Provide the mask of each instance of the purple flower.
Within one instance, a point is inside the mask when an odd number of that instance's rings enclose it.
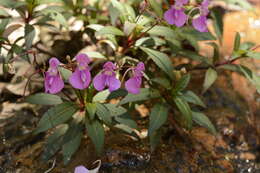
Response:
[[[143,72],[145,69],[144,63],[140,62],[139,62],[135,68],[132,68],[133,76],[125,82],[125,87],[128,92],[134,94],[139,94],[140,92],[141,83],[142,83]]]
[[[75,169],[74,173],[89,173],[89,170],[88,169],[81,165],[82,166],[77,166]]]
[[[169,10],[167,10],[164,14],[164,18],[169,24],[176,25],[178,27],[180,27],[184,25],[187,19],[187,16],[184,11],[185,9],[183,7],[184,4],[188,3],[188,0],[176,0],[175,6],[174,4]]]
[[[207,23],[207,16],[209,12],[208,8],[209,4],[209,0],[204,0],[199,8],[200,10],[200,15],[192,20],[192,24],[195,29],[201,32],[208,32]]]
[[[64,85],[64,83],[62,79],[60,73],[59,75],[58,67],[60,63],[58,59],[53,57],[49,60],[49,64],[50,66],[47,72],[45,72],[44,83],[45,88],[45,92],[48,93],[55,94],[59,92],[63,89]]]
[[[78,54],[76,57],[77,64],[77,68],[76,69],[72,74],[69,79],[70,84],[75,88],[80,89],[84,89],[88,87],[90,83],[91,79],[91,76],[88,64],[90,63],[90,60],[86,54]]]
[[[99,91],[104,90],[105,87],[108,87],[110,92],[114,91],[120,88],[121,84],[121,82],[116,78],[116,74],[114,70],[116,69],[116,65],[111,62],[106,62],[103,66],[103,71],[99,74],[94,77],[93,82],[95,89]]]

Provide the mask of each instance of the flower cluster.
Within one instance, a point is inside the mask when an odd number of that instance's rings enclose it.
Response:
[[[107,88],[111,92],[116,90],[121,87],[121,81],[116,77],[116,73],[117,67],[113,62],[109,61],[103,65],[103,70],[93,78],[93,85],[96,90],[101,91]],[[73,86],[71,87],[82,90],[87,88],[91,82],[91,75],[89,65],[90,61],[89,57],[85,54],[79,54],[75,57],[77,64],[77,66],[72,74],[69,79],[69,83]],[[44,82],[45,88],[45,92],[48,93],[54,94],[59,92],[63,89],[64,85],[61,75],[57,67],[61,64],[57,58],[51,58],[49,61],[49,68],[47,72],[45,72]],[[141,82],[142,84],[143,71],[145,70],[144,63],[139,62],[136,67],[131,67],[125,72],[131,71],[132,77],[125,82],[125,87],[128,92],[133,94],[137,94],[140,92]]]
[[[168,10],[164,13],[164,19],[170,24],[178,26],[176,27],[181,27],[187,22],[188,18],[188,17],[185,13],[185,9],[183,6],[188,3],[188,0],[176,0],[174,5]],[[199,15],[192,19],[192,26],[197,30],[201,32],[208,32],[207,25],[207,16],[209,13],[208,7],[209,5],[209,1],[211,0],[203,0],[203,1],[200,6],[194,9],[199,9]]]

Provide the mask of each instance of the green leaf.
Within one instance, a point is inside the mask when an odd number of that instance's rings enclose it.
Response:
[[[128,126],[124,124],[117,124],[113,127],[115,127],[129,134],[133,134],[134,130]]]
[[[58,67],[60,73],[62,77],[65,81],[68,81],[70,76],[71,76],[72,72],[69,70],[63,67]]]
[[[124,32],[117,28],[112,26],[106,26],[104,27],[97,32],[98,35],[105,35],[109,34],[119,36],[124,36]]]
[[[192,112],[192,118],[194,122],[195,122],[201,126],[207,128],[211,133],[215,135],[216,134],[216,130],[214,126],[206,115],[200,112]]]
[[[145,52],[145,53],[149,55],[150,58],[154,61],[156,65],[160,68],[172,79],[173,79],[173,68],[172,63],[167,55],[161,52],[151,49],[143,47],[140,48]]]
[[[219,47],[217,43],[213,42],[209,43],[209,46],[210,44],[213,48],[214,50],[213,58],[213,62],[214,64],[219,61],[220,56]]]
[[[63,139],[64,135],[68,129],[68,125],[66,124],[64,124],[60,126],[47,138],[46,143],[44,150],[42,154],[42,159],[46,161],[48,161],[53,155],[57,153],[57,151],[61,148],[64,143]]]
[[[195,52],[186,50],[185,51],[181,51],[177,52],[180,56],[183,56],[195,61],[203,62],[210,65],[212,64],[210,60],[206,57],[200,55]]]
[[[166,38],[167,39],[176,38],[176,34],[174,32],[174,30],[173,30],[168,27],[162,26],[158,26],[158,25],[154,27],[147,32],[151,35],[162,36]],[[148,31],[146,30],[150,28],[151,27],[146,27],[148,28],[143,29],[143,32]]]
[[[112,118],[111,114],[109,110],[105,105],[100,103],[96,103],[96,113],[99,118],[107,124],[110,125],[112,124]]]
[[[260,52],[256,52],[250,51],[246,53],[246,55],[247,57],[256,59],[260,59]]]
[[[61,25],[67,28],[68,28],[68,26],[67,19],[60,13],[56,11],[57,12],[54,12],[50,13],[50,17]]]
[[[240,65],[239,68],[243,75],[256,87],[258,93],[260,94],[260,77],[256,74],[251,71],[251,70],[244,66]]]
[[[116,104],[104,104],[105,107],[109,110],[111,117],[113,117],[121,115],[127,112],[127,111],[124,107],[120,106],[119,106]]]
[[[138,127],[135,121],[130,118],[129,114],[125,113],[127,114],[119,115],[121,116],[116,116],[115,119],[116,121],[129,127],[135,129],[139,128]]]
[[[188,92],[183,93],[182,98],[187,101],[187,102],[192,103],[196,105],[202,106],[202,107],[206,108],[206,106],[202,101],[195,93],[191,91],[186,91]]]
[[[151,113],[149,117],[149,124],[148,135],[152,134],[162,126],[166,121],[168,116],[168,112],[169,108],[164,104],[157,104],[152,108]]]
[[[233,51],[238,51],[240,47],[241,38],[239,32],[237,32],[235,38],[234,42],[234,46]]]
[[[176,93],[181,91],[185,89],[188,85],[190,80],[190,74],[187,74],[183,76],[178,80],[174,89]]]
[[[214,83],[217,78],[217,73],[214,69],[210,68],[209,68],[206,73],[206,74],[203,86],[203,92],[204,92]]]
[[[25,43],[26,49],[30,49],[32,45],[34,38],[36,34],[35,28],[31,25],[27,24],[25,26]]]
[[[210,13],[214,20],[213,19],[213,24],[215,32],[216,33],[218,38],[220,41],[221,43],[222,41],[223,32],[224,28],[223,21],[224,13],[218,8],[213,8],[212,10],[211,8],[211,13]]]
[[[160,130],[158,130],[153,133],[149,135],[149,141],[151,146],[151,150],[154,151],[154,150],[159,143],[161,138],[161,134]]]
[[[37,128],[34,133],[36,134],[47,130],[56,126],[60,124],[64,123],[70,119],[78,109],[74,103],[69,102],[65,102],[49,109],[43,116],[38,124]]]
[[[134,94],[128,93],[128,95],[121,100],[118,104],[118,105],[122,105],[130,102],[135,102],[139,101],[150,100],[150,99],[159,97],[161,95],[157,92],[159,91],[155,91],[148,88],[142,88],[139,94]]]
[[[89,117],[91,121],[92,120],[93,120],[95,116],[97,110],[97,106],[96,103],[87,103],[86,105],[86,109]]]
[[[86,127],[88,135],[91,139],[95,146],[96,150],[98,154],[101,154],[103,147],[104,143],[104,139],[105,135],[103,126],[98,120],[90,121],[87,119],[86,120]]]
[[[91,58],[105,59],[106,59],[106,57],[100,53],[98,52],[86,52],[87,55]]]
[[[37,94],[26,97],[25,101],[33,104],[50,105],[52,105],[61,104],[62,102],[61,98],[59,96],[51,94],[43,93],[37,93]]]
[[[164,78],[163,78],[157,77],[159,78],[154,78],[150,80],[162,86],[167,89],[170,89],[171,87],[170,81],[168,79]]]
[[[134,30],[136,28],[137,24],[129,22],[130,21],[126,21],[124,24],[124,31],[125,35],[129,36]]]
[[[106,100],[110,94],[109,90],[108,89],[97,93],[93,98],[92,100],[93,102],[97,102],[106,101]]]
[[[72,126],[66,133],[64,137],[64,142],[67,142],[63,145],[62,149],[63,159],[65,165],[67,165],[71,159],[72,155],[77,151],[80,145],[82,137],[82,130],[83,129],[79,128],[79,124],[75,124],[75,126]]]
[[[91,24],[85,27],[88,28],[95,30],[96,31],[102,30],[100,29],[104,28],[104,26],[99,24]]]
[[[180,97],[176,97],[175,96],[174,101],[178,109],[182,114],[184,117],[185,122],[184,122],[186,127],[189,129],[191,129],[192,125],[192,112],[187,102]]]
[[[162,4],[155,0],[148,0],[148,1],[155,12],[159,17],[162,17],[163,15]]]

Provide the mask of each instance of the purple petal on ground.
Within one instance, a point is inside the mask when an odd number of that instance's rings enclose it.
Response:
[[[89,173],[89,170],[83,166],[77,166],[75,169],[74,173]]]

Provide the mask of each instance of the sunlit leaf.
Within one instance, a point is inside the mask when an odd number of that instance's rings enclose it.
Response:
[[[99,35],[104,35],[109,34],[119,36],[124,36],[124,32],[117,28],[112,26],[107,26],[102,28],[96,33]]]
[[[93,120],[95,116],[97,110],[97,106],[96,103],[88,103],[87,102],[86,107],[87,112],[86,112],[90,119],[91,120]]]

